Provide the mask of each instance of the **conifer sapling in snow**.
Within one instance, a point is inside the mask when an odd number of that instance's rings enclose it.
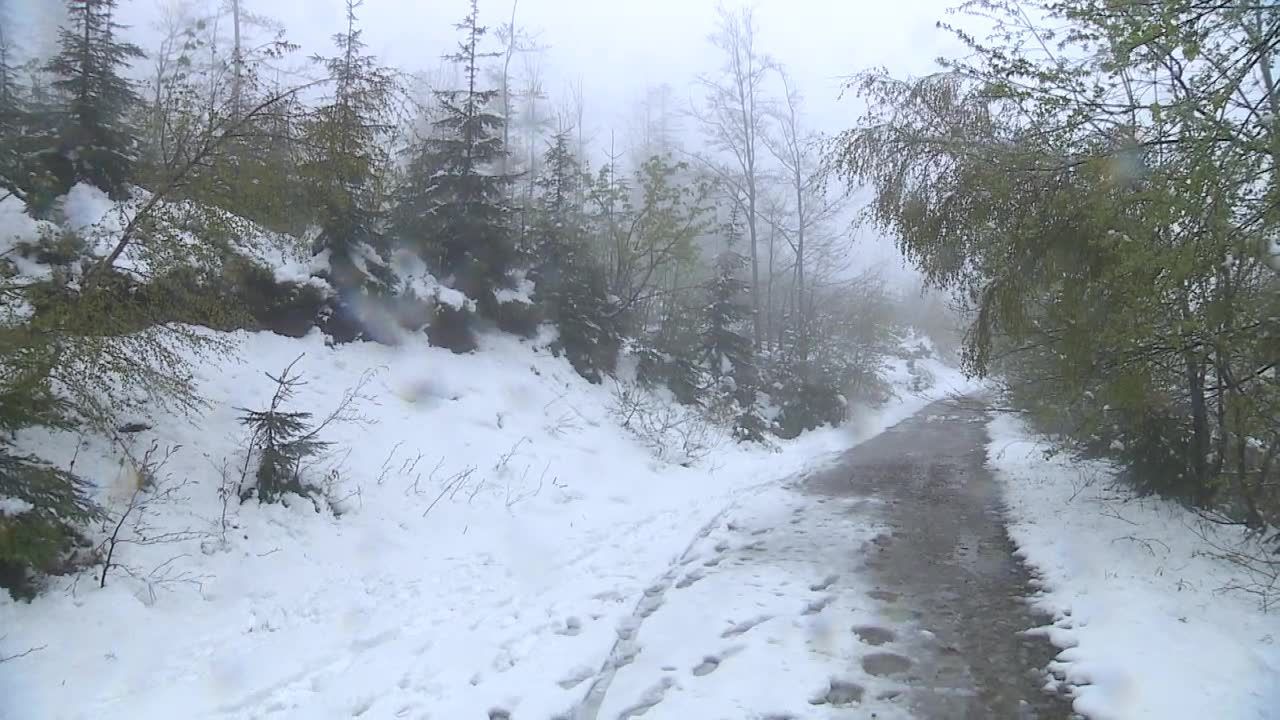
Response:
[[[285,411],[282,407],[292,399],[299,388],[307,383],[292,371],[301,356],[288,365],[279,376],[268,375],[276,384],[276,390],[267,409],[261,411],[242,409],[241,423],[250,429],[251,435],[245,463],[246,473],[251,462],[256,458],[255,483],[250,486],[241,486],[238,493],[243,501],[256,494],[260,502],[277,502],[285,492],[305,496],[311,494],[317,489],[302,477],[304,461],[323,452],[331,444],[317,438],[325,423],[313,425],[311,412]]]

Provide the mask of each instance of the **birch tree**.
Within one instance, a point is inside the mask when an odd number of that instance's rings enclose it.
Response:
[[[693,114],[702,126],[709,150],[699,157],[730,189],[733,202],[739,206],[746,222],[748,253],[751,268],[753,341],[758,350],[763,337],[760,307],[759,238],[758,206],[763,174],[759,156],[766,119],[765,85],[771,61],[757,46],[757,25],[751,8],[733,10],[723,6],[718,9],[718,28],[710,37],[711,44],[720,52],[723,63],[718,73],[698,78],[703,93],[702,106],[694,108]]]
[[[821,137],[804,129],[801,118],[802,98],[793,80],[783,67],[774,68],[783,90],[781,102],[769,105],[768,112],[773,121],[768,131],[762,135],[764,145],[778,164],[782,181],[787,189],[790,219],[772,227],[789,242],[794,259],[794,284],[796,307],[797,336],[800,342],[799,355],[802,362],[807,359],[809,345],[807,327],[813,312],[811,293],[807,292],[806,264],[813,251],[812,241],[816,228],[827,223],[840,211],[842,203],[831,199],[827,191],[827,172],[820,153]]]

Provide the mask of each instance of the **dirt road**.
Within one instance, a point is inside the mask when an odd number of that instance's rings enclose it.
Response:
[[[725,720],[840,720],[848,718],[952,720],[1059,719],[1072,717],[1067,699],[1044,693],[1044,669],[1055,650],[1044,640],[1021,632],[1046,623],[1027,607],[1028,579],[1004,530],[996,481],[985,467],[986,416],[937,402],[911,418],[787,484],[765,483],[727,506],[636,602],[634,613],[619,627],[617,643],[603,666],[567,680],[588,688],[580,705],[562,717],[566,720],[690,719]]]
[[[985,465],[986,415],[945,402],[933,404],[915,416],[848,452],[839,464],[804,481],[803,491],[823,497],[873,497],[884,501],[881,519],[890,530],[871,541],[875,548],[864,560],[866,574],[878,587],[870,595],[883,605],[883,612],[928,632],[911,634],[918,640],[899,651],[910,660],[905,699],[913,715],[924,718],[1063,718],[1072,716],[1066,700],[1042,692],[1043,669],[1056,651],[1043,639],[1024,636],[1020,631],[1045,623],[1031,613],[1023,599],[1029,594],[1028,575],[1016,559],[1002,523],[997,483]],[[867,629],[867,634],[892,633],[893,629]],[[886,655],[881,664],[894,667],[893,655]]]

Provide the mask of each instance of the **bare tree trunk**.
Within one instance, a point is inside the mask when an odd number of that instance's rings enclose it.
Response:
[[[803,298],[805,294],[805,235],[807,220],[804,201],[803,182],[800,171],[800,163],[797,161],[793,176],[797,206],[797,215],[799,222],[797,223],[796,264],[796,280],[799,296]],[[798,334],[800,338],[801,362],[807,361],[809,345],[807,326],[808,311],[802,311],[798,317]]]
[[[584,169],[588,168],[585,146],[584,124],[585,116],[585,98],[582,79],[580,75],[575,82],[570,83],[570,89],[573,105],[575,128],[576,157],[580,166]],[[584,183],[576,183],[575,200],[577,207],[581,208],[585,201],[585,193],[586,189]]]
[[[743,9],[740,16],[742,25],[735,27],[735,34],[739,34],[734,65],[743,133],[743,161],[745,173],[744,182],[746,188],[748,209],[748,228],[752,274],[753,322],[754,343],[757,351],[761,349],[762,339],[758,245],[757,202],[758,198],[756,160],[757,127],[761,121],[757,105],[758,82],[757,57],[755,53],[754,40],[755,28],[751,9]]]
[[[232,94],[232,105],[233,119],[238,119],[242,111],[243,93],[243,55],[241,31],[241,0],[231,0],[233,27],[233,50],[232,59],[233,71]]]
[[[764,121],[761,97],[764,78],[770,62],[758,52],[755,42],[756,27],[752,10],[748,7],[733,11],[720,7],[718,32],[711,38],[713,43],[723,54],[725,62],[720,78],[701,78],[702,84],[707,91],[708,115],[700,117],[715,147],[732,155],[736,165],[731,182],[745,207],[752,281],[752,323],[754,347],[758,352],[763,342],[763,319],[761,313],[761,295],[758,209],[760,181],[757,158],[760,129]]]
[[[504,152],[501,158],[501,170],[504,175],[510,174],[510,158],[507,152],[510,147],[510,128],[512,119],[511,108],[510,75],[510,65],[517,48],[516,29],[515,25],[518,0],[513,0],[510,20],[506,30],[507,34],[501,81],[501,89],[503,124],[503,144]],[[514,183],[510,188],[514,198]]]
[[[775,269],[776,228],[771,227],[768,238],[768,261],[766,285],[765,319],[766,323],[765,330],[766,345],[772,342],[773,334],[774,315],[773,290]]]

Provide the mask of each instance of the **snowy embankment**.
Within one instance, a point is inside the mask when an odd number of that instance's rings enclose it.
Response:
[[[236,333],[236,360],[198,360],[199,386],[210,407],[202,417],[156,416],[152,428],[129,436],[133,456],[161,463],[148,502],[123,522],[114,567],[101,589],[94,568],[55,580],[50,590],[30,604],[0,598],[0,658],[36,649],[0,668],[0,718],[40,718],[305,717],[402,717],[485,718],[495,706],[524,718],[552,717],[579,702],[587,687],[565,681],[605,660],[644,591],[684,553],[702,528],[744,490],[779,481],[897,421],[960,383],[955,371],[925,360],[938,382],[921,395],[905,393],[878,411],[860,413],[848,426],[813,432],[769,450],[724,440],[692,467],[659,461],[616,420],[611,386],[592,386],[538,345],[499,335],[485,336],[479,352],[461,357],[411,337],[395,348],[364,342],[329,348],[318,332],[299,340],[262,333]],[[357,409],[364,422],[333,425],[324,435],[334,450],[318,474],[330,478],[326,492],[338,514],[297,497],[285,505],[223,503],[221,491],[241,473],[246,437],[238,416],[266,405],[276,386],[264,373],[277,373],[301,355],[295,368],[308,382],[288,409],[326,415],[368,374]],[[27,431],[20,444],[99,483],[99,499],[117,514],[133,498],[139,476],[102,439]],[[892,380],[905,387],[906,370],[896,366]]]
[[[1218,549],[1234,548],[1240,537],[1230,528],[1210,527],[1176,504],[1149,498],[1137,498],[1113,484],[1114,469],[1105,463],[1059,455],[1046,460],[1043,446],[1019,419],[1001,415],[990,424],[989,462],[1002,480],[1010,523],[1009,531],[1021,555],[1040,579],[1035,604],[1056,619],[1053,625],[1043,630],[1062,651],[1049,669],[1073,688],[1074,709],[1092,720],[1265,719],[1280,715],[1280,614],[1262,612],[1257,597],[1237,588],[1254,583],[1239,568],[1217,557]]]

